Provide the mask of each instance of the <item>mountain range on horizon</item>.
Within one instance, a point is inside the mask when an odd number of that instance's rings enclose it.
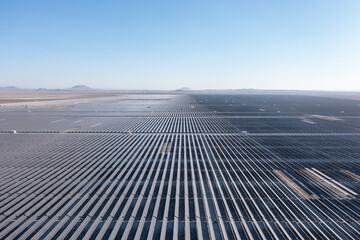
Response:
[[[70,88],[57,89],[41,88],[34,89],[26,88],[20,88],[16,86],[8,86],[0,87],[0,90],[7,91],[45,91],[86,91],[101,90],[99,89],[94,89],[89,87],[85,85],[76,85]]]
[[[73,87],[67,88],[54,88],[56,89],[48,88],[33,88],[35,89],[27,88],[23,88],[15,86],[8,86],[0,87],[0,91],[46,91],[66,91],[64,92],[73,91],[85,92],[87,91],[91,92],[98,91],[150,91],[173,92],[204,92],[252,92],[263,92],[261,93],[279,92],[283,93],[287,92],[291,93],[298,92],[356,92],[360,92],[360,89],[352,90],[307,90],[285,89],[257,89],[253,88],[233,89],[210,89],[194,90],[188,87],[183,87],[178,89],[172,90],[158,90],[136,89],[127,90],[121,89],[100,89],[88,87],[87,85],[74,85]]]

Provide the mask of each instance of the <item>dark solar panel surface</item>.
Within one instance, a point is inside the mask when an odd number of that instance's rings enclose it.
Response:
[[[202,95],[180,95],[165,101],[142,101],[81,105],[56,109],[7,109],[0,111],[0,239],[360,239],[360,233],[360,140],[359,123],[360,107],[358,101],[318,97],[259,95]],[[16,129],[19,134],[9,134],[11,129]],[[240,133],[248,130],[247,136]]]

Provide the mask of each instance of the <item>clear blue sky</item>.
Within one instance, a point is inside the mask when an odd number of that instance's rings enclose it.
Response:
[[[118,1],[26,0],[22,1],[10,0],[0,2],[0,86],[12,85],[29,88],[59,88],[82,84],[97,88],[136,89],[173,89],[185,86],[195,89],[222,89],[249,88],[272,89],[323,89],[327,90],[344,89],[360,89],[360,1],[335,0],[269,1],[211,1],[184,0],[172,1]]]

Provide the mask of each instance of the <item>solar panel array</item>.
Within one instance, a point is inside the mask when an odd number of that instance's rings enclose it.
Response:
[[[360,184],[360,138],[357,101],[293,96],[193,95],[180,95],[164,101],[140,101],[82,105],[57,109],[8,109],[0,111],[0,239],[360,239],[360,206],[359,202]],[[11,129],[16,129],[19,134],[10,134]],[[248,130],[248,135],[241,134],[242,130]]]

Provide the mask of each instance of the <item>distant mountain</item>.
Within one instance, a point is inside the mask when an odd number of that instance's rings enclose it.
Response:
[[[69,89],[70,90],[74,90],[83,91],[88,90],[92,90],[94,89],[87,87],[89,86],[83,85],[76,85]]]
[[[174,91],[181,92],[189,92],[193,90],[187,87],[183,87],[179,89],[177,89]]]
[[[83,92],[87,91],[91,92],[98,91],[102,91],[100,90],[91,88],[85,85],[77,85],[70,88],[56,89],[41,88],[33,89],[29,89],[19,88],[15,86],[10,86],[0,87],[0,91],[10,91],[8,92],[15,91],[30,91],[47,92],[60,92],[65,91],[63,92],[74,91],[79,91]]]
[[[20,90],[22,89],[15,86],[6,86],[4,87],[0,87],[0,90],[9,91],[15,91]]]

